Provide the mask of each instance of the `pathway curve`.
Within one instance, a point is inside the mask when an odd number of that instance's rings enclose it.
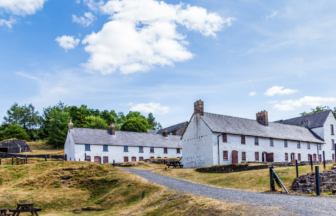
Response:
[[[221,188],[214,187],[190,182],[157,174],[151,172],[146,170],[140,170],[122,168],[121,169],[138,175],[150,181],[161,185],[166,186],[170,189],[175,189],[184,192],[216,199],[229,202],[247,202],[255,205],[276,207],[279,206],[283,207],[284,212],[285,211],[293,212],[300,215],[336,215],[336,198],[309,197],[280,194],[261,193]]]

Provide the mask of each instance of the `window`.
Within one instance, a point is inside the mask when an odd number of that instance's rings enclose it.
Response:
[[[143,157],[139,157],[139,161],[143,161],[144,160]]]
[[[309,153],[308,156],[308,161],[311,161],[311,157],[310,159],[311,155]]]
[[[321,149],[321,144],[318,144],[318,147],[320,151]]]
[[[223,159],[224,161],[228,161],[228,151],[223,151]]]
[[[301,161],[301,155],[302,154],[298,153],[298,161]]]
[[[159,159],[161,159],[161,157],[156,157]]]
[[[152,157],[151,155],[150,159],[154,159],[153,155]]]
[[[259,145],[259,141],[258,137],[256,137],[254,138],[255,144],[255,145]]]
[[[143,153],[143,147],[141,146],[139,146],[139,153]]]
[[[332,150],[336,149],[335,148],[335,143],[333,138],[331,141],[332,146]]]
[[[167,154],[168,153],[168,149],[166,148],[164,148],[164,153]]]
[[[90,151],[90,144],[85,144],[85,151]]]
[[[259,152],[255,152],[255,161],[259,161]]]
[[[103,145],[103,151],[108,151],[108,145]]]
[[[246,161],[246,152],[242,152],[242,161]]]
[[[245,141],[245,135],[242,135],[241,138],[241,144],[246,144]]]
[[[319,161],[322,161],[322,157],[320,153],[319,156]]]
[[[128,162],[128,157],[126,155],[124,158],[124,162]]]
[[[150,147],[150,153],[154,153],[154,147]]]
[[[91,156],[86,156],[85,161],[87,161],[91,162]]]
[[[108,163],[108,157],[106,156],[103,157],[103,163],[105,163],[103,164]]]
[[[274,143],[273,138],[270,138],[270,146],[274,147]]]
[[[124,146],[124,152],[128,152],[128,146]]]
[[[334,128],[332,124],[331,125],[331,135],[334,135]]]
[[[223,142],[226,143],[227,143],[227,134],[223,133],[222,136]]]
[[[285,161],[288,161],[288,153],[285,153]]]
[[[300,141],[297,141],[297,148],[301,148],[301,144]]]
[[[308,142],[307,145],[307,149],[310,149],[310,142]]]
[[[177,148],[177,154],[180,154],[180,148]]]
[[[286,140],[284,140],[284,147],[287,148],[288,146],[288,141]]]

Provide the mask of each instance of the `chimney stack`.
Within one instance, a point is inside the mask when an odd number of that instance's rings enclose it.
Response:
[[[265,111],[258,112],[256,115],[256,119],[257,121],[261,121],[265,126],[269,126],[268,116],[268,112],[264,110]]]
[[[164,129],[163,136],[168,137],[168,133],[166,129]]]
[[[70,121],[68,125],[68,129],[71,130],[73,129],[73,124],[71,120]]]
[[[113,123],[111,124],[110,125],[109,130],[113,136],[114,134],[115,136],[115,127]]]
[[[204,102],[201,100],[199,100],[195,102],[194,105],[194,114],[198,113],[201,115],[199,116],[204,116]]]

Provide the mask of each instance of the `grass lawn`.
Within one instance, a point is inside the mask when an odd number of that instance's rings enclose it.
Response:
[[[43,142],[27,142],[27,143],[32,151],[33,152],[26,152],[20,153],[26,155],[33,154],[46,154],[59,155],[64,154],[64,148],[55,148],[54,146],[48,145],[47,145]]]
[[[146,166],[133,167],[136,169],[146,169],[150,170],[155,173],[171,177],[178,178],[186,180],[197,183],[225,188],[245,190],[257,192],[265,192],[270,191],[269,180],[269,169],[265,169],[248,171],[241,172],[223,173],[200,173],[195,171],[195,169],[179,169],[181,168],[173,169],[171,168],[167,170],[164,169],[164,166],[151,164]],[[293,192],[289,190],[293,182],[296,177],[296,170],[295,166],[291,167],[285,167],[275,168],[275,170],[282,181],[289,191],[293,194]],[[299,166],[299,176],[307,173],[311,172],[311,166]],[[331,169],[332,164],[327,164],[325,169]],[[320,171],[323,171],[323,165],[320,165]]]

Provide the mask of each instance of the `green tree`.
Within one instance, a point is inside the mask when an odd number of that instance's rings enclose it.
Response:
[[[9,125],[5,125],[1,126],[0,131],[0,140],[3,140],[10,139],[14,138],[22,140],[30,141],[30,138],[26,131],[19,125],[17,124],[7,124]]]
[[[99,117],[93,116],[90,116],[86,117],[86,123],[85,128],[98,129],[108,129],[109,127],[109,126],[104,119],[103,119]]]
[[[137,118],[133,118],[125,121],[121,127],[121,131],[125,131],[142,132],[147,133],[147,129],[145,125]]]
[[[49,122],[46,126],[46,127],[48,134],[47,143],[58,147],[64,145],[66,139],[68,128],[68,124],[70,120],[70,115],[68,112],[62,111],[55,107],[53,108],[52,108],[49,114],[50,116]]]
[[[317,107],[313,109],[312,108],[310,112],[306,112],[300,113],[300,116],[304,116],[313,114],[329,110],[331,110],[329,106],[317,106]],[[336,118],[336,107],[334,107],[333,113]]]

